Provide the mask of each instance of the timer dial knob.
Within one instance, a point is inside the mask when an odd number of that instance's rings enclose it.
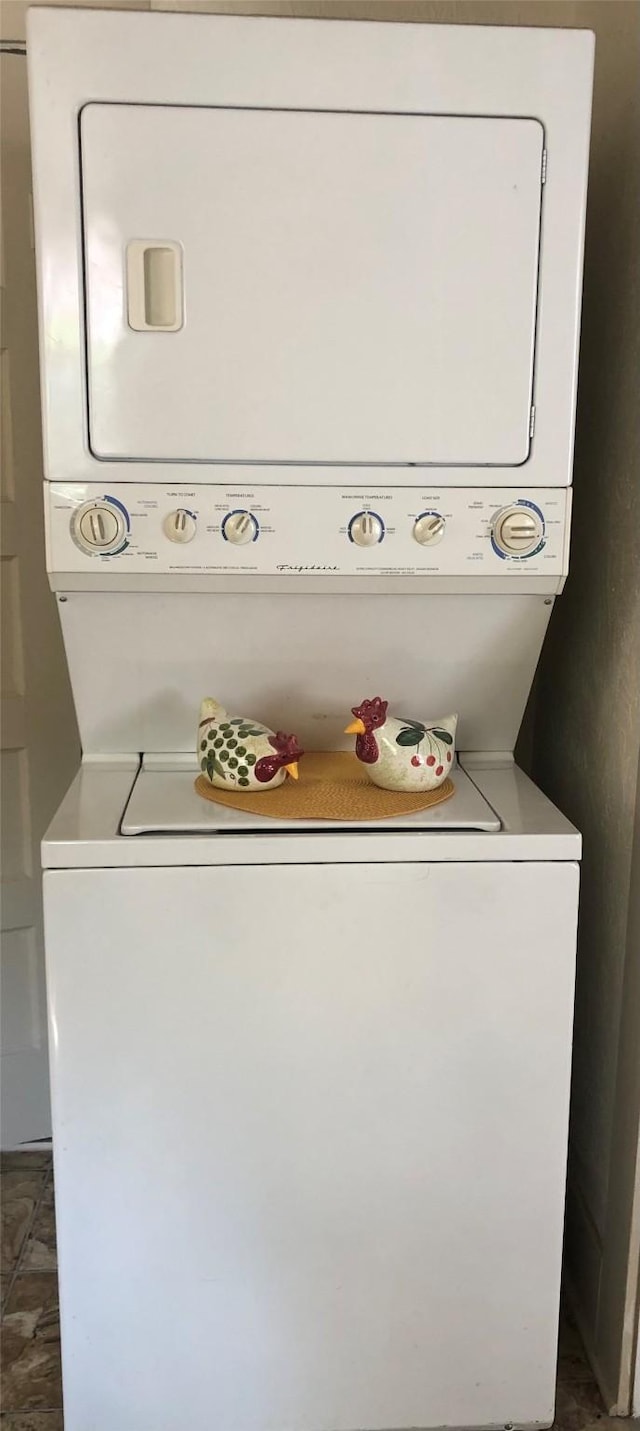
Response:
[[[168,514],[163,520],[163,530],[167,538],[172,542],[184,544],[190,542],[196,534],[196,518],[187,509],[176,509]]]
[[[422,513],[416,520],[413,529],[413,537],[422,546],[435,545],[441,541],[445,533],[445,519],[436,511]]]
[[[541,517],[535,509],[520,505],[514,505],[499,512],[493,524],[492,534],[495,545],[502,554],[509,556],[527,556],[538,546],[545,532]]]
[[[85,503],[75,511],[71,521],[71,534],[77,546],[87,554],[102,554],[107,555],[117,550],[123,543],[126,537],[127,527],[125,515],[123,510],[105,498]]]
[[[370,511],[362,511],[354,516],[350,521],[348,530],[350,539],[357,545],[361,547],[369,547],[374,546],[382,541],[384,536],[384,523],[378,515]]]
[[[222,522],[222,534],[225,539],[235,545],[242,545],[253,541],[257,538],[259,531],[259,525],[255,516],[250,512],[243,510],[229,513]]]

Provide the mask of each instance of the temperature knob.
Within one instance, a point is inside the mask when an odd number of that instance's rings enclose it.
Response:
[[[127,519],[124,509],[105,498],[85,503],[76,510],[71,520],[71,534],[75,542],[85,553],[92,554],[98,553],[107,555],[119,549],[125,541],[127,532]]]
[[[362,511],[352,518],[348,528],[349,537],[355,544],[361,547],[368,547],[373,546],[381,542],[384,536],[384,523],[378,515],[370,511]]]
[[[225,539],[235,545],[245,544],[257,539],[259,532],[259,523],[253,514],[243,509],[229,513],[222,522],[222,534]]]
[[[185,544],[191,541],[196,533],[196,517],[186,509],[176,509],[168,514],[163,521],[163,530],[167,538],[172,542]]]
[[[440,542],[444,536],[446,523],[444,518],[437,512],[431,511],[421,514],[415,521],[413,529],[413,537],[420,544],[425,546],[434,545]]]
[[[544,524],[541,513],[534,507],[516,504],[499,512],[493,523],[492,536],[494,545],[499,553],[504,556],[525,557],[537,548],[544,535]]]

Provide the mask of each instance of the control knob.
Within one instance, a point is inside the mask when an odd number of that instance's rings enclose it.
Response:
[[[533,507],[517,504],[500,511],[494,521],[492,531],[493,544],[503,556],[523,557],[529,555],[539,544],[544,534],[544,524],[541,514]]]
[[[105,498],[83,503],[74,513],[71,522],[71,535],[77,546],[87,554],[100,554],[107,555],[119,549],[125,540],[127,532],[127,519],[124,509]]]
[[[446,525],[445,520],[438,512],[430,511],[421,514],[415,521],[413,529],[413,537],[422,546],[435,545],[441,541],[444,535]]]
[[[163,520],[163,532],[171,542],[185,544],[189,542],[195,537],[197,524],[195,516],[187,510],[180,508],[169,513]]]
[[[222,534],[225,539],[235,545],[242,545],[257,539],[259,532],[259,525],[257,519],[252,513],[245,510],[240,510],[229,513],[222,522]]]
[[[362,511],[354,516],[349,523],[348,532],[350,539],[357,545],[361,547],[368,547],[373,546],[381,542],[384,536],[384,523],[378,515],[370,511]]]

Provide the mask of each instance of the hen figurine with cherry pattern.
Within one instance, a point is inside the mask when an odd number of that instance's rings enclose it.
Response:
[[[261,791],[277,788],[288,776],[298,779],[298,761],[304,754],[295,736],[280,731],[275,733],[258,721],[229,715],[221,705],[210,697],[201,702],[198,732],[198,760],[203,775],[216,788]]]
[[[381,787],[391,790],[417,793],[437,788],[451,772],[455,755],[455,735],[458,716],[453,715],[434,721],[426,722],[408,718],[395,718],[387,716],[388,702],[374,696],[351,709],[354,719],[346,728],[345,734],[356,734],[355,756],[363,763],[372,782]]]

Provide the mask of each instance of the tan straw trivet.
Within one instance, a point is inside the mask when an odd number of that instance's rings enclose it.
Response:
[[[278,788],[264,792],[225,790],[214,787],[200,774],[194,783],[198,794],[214,803],[276,819],[332,820],[337,821],[367,821],[405,815],[438,805],[454,794],[454,784],[449,777],[436,790],[412,794],[381,789],[370,781],[365,768],[352,753],[341,752],[310,752],[300,760],[298,781],[288,778]]]

